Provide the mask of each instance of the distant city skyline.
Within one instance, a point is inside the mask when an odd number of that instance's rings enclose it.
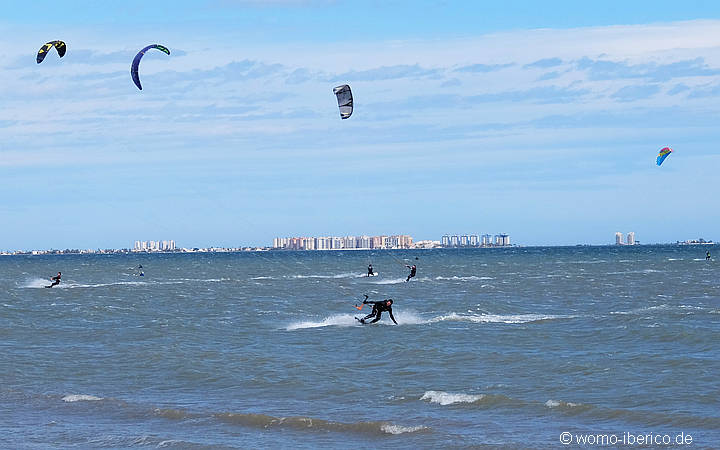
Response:
[[[0,20],[4,54],[0,61],[0,249],[125,247],[139,236],[170,236],[182,243],[266,246],[276,235],[376,235],[395,229],[421,240],[434,240],[451,230],[502,230],[522,245],[606,244],[616,229],[634,230],[643,243],[670,242],[690,236],[711,236],[720,226],[720,200],[708,194],[720,190],[720,130],[714,120],[720,113],[720,2],[588,2],[511,0],[503,3],[414,1],[372,2],[297,0],[258,1],[38,2],[5,2]],[[129,67],[134,55],[150,42],[167,46],[171,53],[147,52],[141,64],[142,92],[132,83]],[[341,84],[351,85],[355,107],[352,117],[342,121],[332,89]],[[68,51],[62,59],[53,51],[38,65],[35,52],[50,39],[64,39]],[[658,150],[669,145],[674,151],[660,168],[654,163]]]
[[[174,240],[152,241],[134,241],[133,251],[137,252],[146,251],[172,251],[176,249],[176,244]]]
[[[441,239],[441,245],[444,247],[472,247],[505,246],[510,246],[511,244],[509,235],[504,233],[492,235],[490,234],[484,234],[480,235],[476,234],[462,235],[443,235]]]
[[[304,250],[330,250],[353,249],[407,249],[414,248],[413,239],[410,235],[389,235],[371,236],[364,235],[360,236],[349,236],[295,237],[287,237],[285,238],[277,237],[273,239],[272,248],[279,249]]]

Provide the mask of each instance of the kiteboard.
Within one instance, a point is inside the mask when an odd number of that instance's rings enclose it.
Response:
[[[362,320],[362,319],[357,318],[359,317],[354,317],[359,323],[364,324],[365,324]]]
[[[379,276],[379,272],[375,272],[372,274],[368,274],[366,275],[372,277],[376,276]]]

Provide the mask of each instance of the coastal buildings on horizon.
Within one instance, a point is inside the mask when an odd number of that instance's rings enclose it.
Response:
[[[410,235],[353,236],[297,237],[277,237],[273,239],[272,249],[297,250],[339,250],[362,249],[417,249],[440,248],[503,247],[511,246],[509,235],[503,233],[493,236],[488,234],[480,235],[443,235],[440,241],[428,240],[414,241]]]
[[[502,247],[511,246],[509,234],[502,233],[495,235],[485,234],[479,235],[475,234],[467,235],[443,235],[441,241],[441,246],[446,248],[463,247]]]
[[[414,243],[412,237],[408,235],[374,236],[352,236],[338,237],[334,236],[316,237],[277,237],[273,239],[272,249],[301,250],[329,250],[362,249],[400,249],[423,248],[432,248],[432,241],[419,241]],[[417,246],[430,245],[430,247],[419,247]]]
[[[176,248],[176,244],[174,240],[165,240],[161,241],[135,241],[134,246],[132,252],[154,251],[174,251]]]
[[[635,239],[635,233],[631,231],[627,235],[626,240],[623,239],[623,232],[615,232],[615,245],[638,245],[641,243]]]

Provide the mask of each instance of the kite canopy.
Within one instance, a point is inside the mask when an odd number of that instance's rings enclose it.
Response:
[[[51,48],[55,47],[56,50],[60,58],[64,56],[67,48],[65,42],[58,40],[54,40],[56,41],[51,41],[43,45],[39,50],[37,54],[36,60],[38,64],[42,62]]]
[[[672,154],[672,149],[668,147],[666,147],[661,149],[657,157],[657,164],[659,167],[671,152]]]
[[[353,110],[353,99],[351,90],[349,85],[341,85],[333,89],[333,93],[336,95],[340,112],[341,118],[345,119],[349,118],[352,114]]]
[[[134,82],[138,89],[142,90],[138,72],[139,66],[140,61],[147,50],[152,49],[156,49],[170,55],[170,51],[165,47],[161,45],[157,44],[153,44],[147,46],[140,51],[134,58],[131,67],[131,76]]]

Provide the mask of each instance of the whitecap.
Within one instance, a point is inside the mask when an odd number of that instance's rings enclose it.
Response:
[[[494,279],[493,277],[489,277],[483,276],[484,277],[472,276],[454,276],[450,277],[438,276],[434,278],[436,279],[434,280],[448,281],[465,281],[486,280],[490,280]]]
[[[427,429],[427,427],[423,426],[415,426],[409,427],[397,425],[389,424],[384,424],[381,426],[381,430],[386,433],[396,435],[406,433],[411,433]]]
[[[581,405],[578,403],[567,402],[554,400],[550,399],[550,400],[546,401],[544,405],[549,408],[564,407],[576,407]]]
[[[461,393],[451,393],[440,391],[426,391],[420,399],[421,400],[425,400],[445,406],[457,403],[473,403],[483,399],[486,395],[482,394],[477,394],[477,395]]]
[[[67,402],[90,401],[96,401],[103,400],[103,398],[90,395],[78,394],[73,394],[71,395],[67,395],[62,398],[63,401]]]

